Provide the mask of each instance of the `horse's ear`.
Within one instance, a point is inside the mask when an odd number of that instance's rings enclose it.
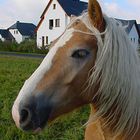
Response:
[[[88,9],[88,14],[91,22],[94,26],[95,27],[101,32],[104,31],[105,27],[105,21],[103,17],[103,14],[101,8],[99,4],[96,0],[89,0]]]

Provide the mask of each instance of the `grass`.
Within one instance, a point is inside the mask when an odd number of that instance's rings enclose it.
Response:
[[[84,138],[84,127],[81,126],[86,122],[88,115],[89,109],[88,107],[84,107],[68,115],[56,120],[55,122],[50,125],[41,133],[37,135],[30,133],[20,131],[22,130],[17,129],[12,119],[11,112],[12,105],[18,93],[24,82],[33,72],[38,66],[42,60],[41,59],[33,58],[35,59],[29,58],[25,58],[9,57],[2,55],[0,55],[0,140],[83,140]]]

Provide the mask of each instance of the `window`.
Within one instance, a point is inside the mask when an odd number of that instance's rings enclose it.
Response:
[[[49,29],[51,29],[52,31],[53,27],[53,19],[52,19],[50,20],[49,21]]]
[[[14,30],[14,34],[18,34],[18,30]]]
[[[25,39],[26,41],[30,39],[26,37]]]
[[[135,42],[135,37],[134,39],[134,44]]]
[[[56,4],[53,4],[53,9],[56,9]]]
[[[48,44],[48,36],[46,36],[46,44]]]
[[[60,19],[56,19],[55,22],[55,27],[60,27]]]
[[[42,47],[44,47],[44,42],[45,44],[44,39],[45,39],[43,35],[42,37]]]

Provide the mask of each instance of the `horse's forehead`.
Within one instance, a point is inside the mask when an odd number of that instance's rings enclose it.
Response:
[[[75,21],[70,27],[70,28],[74,28],[75,30],[79,30],[85,32],[89,32],[88,28],[86,26],[83,22],[83,21],[79,19]]]

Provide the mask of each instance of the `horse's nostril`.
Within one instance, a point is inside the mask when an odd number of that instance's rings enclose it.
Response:
[[[20,123],[25,123],[29,121],[31,116],[30,115],[30,111],[27,109],[22,109],[20,113]]]

